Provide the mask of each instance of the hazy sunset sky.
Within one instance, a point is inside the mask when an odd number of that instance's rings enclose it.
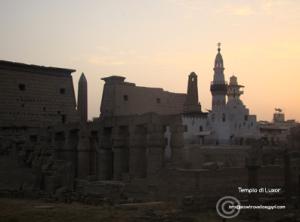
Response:
[[[242,99],[252,114],[256,114],[259,120],[271,120],[275,106],[283,109],[287,119],[300,119],[300,0],[252,0],[244,1],[234,0],[230,1],[220,0],[109,0],[53,0],[49,1],[33,0],[0,0],[0,22],[1,26],[0,59],[39,65],[72,68],[77,70],[73,77],[76,95],[79,76],[83,71],[88,79],[89,95],[89,118],[98,116],[103,86],[101,78],[111,75],[121,75],[140,86],[161,87],[168,91],[186,92],[188,74],[194,70],[198,75],[199,98],[204,110],[211,108],[211,95],[209,89],[213,76],[213,64],[217,49],[217,42],[221,42],[222,53],[224,61],[226,80],[235,73],[240,84],[245,85],[245,94]]]

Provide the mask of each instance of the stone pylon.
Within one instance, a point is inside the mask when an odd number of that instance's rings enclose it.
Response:
[[[89,168],[90,162],[89,164],[90,142],[88,132],[88,130],[84,127],[82,127],[79,132],[79,139],[77,147],[77,177],[82,179],[87,177],[89,174]]]
[[[87,81],[85,76],[84,73],[82,73],[78,83],[78,102],[77,107],[80,119],[80,121],[84,123],[87,122],[88,104],[88,100],[87,95],[88,97],[87,90]]]

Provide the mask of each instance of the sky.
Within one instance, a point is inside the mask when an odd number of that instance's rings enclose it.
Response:
[[[89,118],[98,117],[104,81],[100,79],[112,75],[126,76],[126,80],[141,86],[160,87],[168,91],[186,93],[188,74],[193,71],[198,75],[199,98],[204,111],[211,108],[211,95],[209,89],[213,76],[213,65],[218,42],[222,42],[221,51],[224,61],[226,80],[232,75],[236,75],[240,84],[245,86],[245,94],[241,97],[252,114],[256,114],[259,120],[271,120],[275,108],[282,108],[287,119],[300,119],[300,1],[290,0],[185,0],[55,0],[49,1],[41,0],[0,0],[0,59],[31,64],[69,68],[73,68],[77,70],[73,75],[74,86],[76,95],[80,74],[84,72],[88,82]]]

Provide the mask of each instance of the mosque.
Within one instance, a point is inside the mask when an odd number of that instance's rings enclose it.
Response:
[[[250,115],[249,111],[243,103],[240,97],[243,93],[242,89],[244,86],[238,84],[237,77],[235,76],[231,76],[228,84],[225,80],[223,59],[221,53],[220,42],[218,45],[218,51],[215,59],[213,80],[211,83],[210,89],[212,96],[212,109],[205,118],[201,118],[201,107],[198,103],[198,109],[196,108],[197,88],[197,77],[195,73],[191,73],[189,77],[189,82],[188,86],[187,99],[196,99],[192,102],[195,106],[191,109],[185,110],[186,115],[183,115],[183,122],[187,129],[185,135],[186,140],[195,141],[196,137],[200,138],[201,143],[205,142],[207,137],[208,142],[217,144],[236,144],[238,143],[242,145],[244,140],[248,138],[257,138],[258,134],[258,129],[255,115]],[[195,113],[200,112],[200,118],[194,115],[189,115],[190,112]]]
[[[132,83],[125,82],[125,77],[113,76],[106,78],[102,78],[105,82],[101,106],[101,117],[110,116],[121,116],[141,114],[149,112],[153,112],[163,115],[171,115],[178,114],[182,116],[182,122],[184,126],[184,138],[186,144],[238,144],[242,145],[245,139],[250,138],[257,138],[259,132],[255,114],[251,115],[246,107],[240,97],[243,93],[242,88],[245,87],[237,83],[237,76],[230,76],[229,84],[225,81],[224,68],[224,64],[221,52],[220,44],[218,44],[218,50],[214,64],[214,73],[210,88],[212,96],[212,109],[207,113],[202,111],[198,96],[198,82],[196,73],[192,72],[188,78],[187,94],[171,93],[158,88],[139,87]],[[167,131],[169,126],[166,126]]]

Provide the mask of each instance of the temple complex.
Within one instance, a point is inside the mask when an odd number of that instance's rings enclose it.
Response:
[[[40,66],[4,61],[0,61],[0,101],[1,105],[0,116],[0,148],[1,172],[0,189],[17,190],[34,195],[38,189],[52,195],[64,190],[92,195],[99,194],[114,199],[134,198],[140,200],[180,199],[187,195],[196,195],[200,198],[215,200],[221,196],[236,192],[237,187],[248,183],[271,184],[288,187],[290,193],[295,192],[299,175],[298,158],[290,153],[299,151],[298,142],[288,143],[289,136],[297,135],[298,130],[280,131],[284,133],[284,140],[274,140],[271,144],[268,128],[257,122],[256,118],[244,104],[241,98],[244,86],[240,85],[235,75],[230,77],[229,82],[225,81],[224,64],[219,43],[213,69],[214,71],[210,88],[212,96],[212,108],[207,112],[202,112],[201,98],[198,94],[198,80],[196,72],[191,72],[187,79],[187,93],[168,92],[160,88],[138,86],[125,80],[122,76],[103,77],[104,84],[99,116],[88,122],[88,81],[83,73],[78,81],[78,98],[76,102],[71,74],[76,70]],[[273,129],[275,124],[285,125],[284,117],[279,111],[274,118],[274,124],[269,127]],[[294,127],[300,126],[295,122]]]

